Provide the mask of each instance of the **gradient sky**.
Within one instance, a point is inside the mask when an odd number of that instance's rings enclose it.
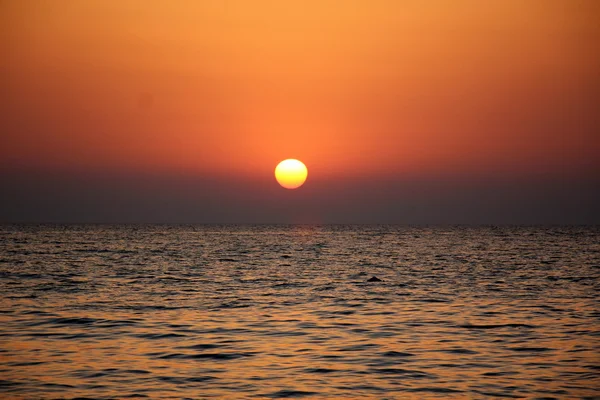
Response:
[[[296,222],[455,223],[600,223],[600,23],[600,2],[569,0],[411,1],[384,0],[213,1],[0,0],[0,221],[59,222]],[[279,188],[272,173],[277,163],[286,158],[302,159],[310,171],[306,185],[294,191]]]

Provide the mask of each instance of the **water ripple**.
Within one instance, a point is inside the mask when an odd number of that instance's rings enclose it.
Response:
[[[491,227],[301,226],[35,225],[7,225],[0,227],[0,398],[112,399],[117,398],[242,398],[410,398],[526,398],[547,399],[598,398],[600,394],[600,331],[598,303],[600,290],[600,229],[594,227]]]

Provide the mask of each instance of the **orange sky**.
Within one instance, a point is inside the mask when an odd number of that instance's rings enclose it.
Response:
[[[271,177],[277,161],[292,157],[305,161],[310,176],[415,176],[475,172],[484,174],[573,172],[579,174],[595,173],[600,166],[599,126],[600,60],[598,47],[600,7],[595,0],[399,1],[394,0],[354,1],[312,0],[308,1],[196,1],[17,0],[0,2],[1,58],[0,167],[56,168],[77,171],[93,170],[169,172],[201,175]]]

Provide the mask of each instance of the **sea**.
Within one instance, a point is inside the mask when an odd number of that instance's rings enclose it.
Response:
[[[294,398],[335,399],[484,399],[493,398],[558,399],[600,399],[600,226],[480,226],[310,225],[1,225],[0,230],[0,399],[263,399]]]

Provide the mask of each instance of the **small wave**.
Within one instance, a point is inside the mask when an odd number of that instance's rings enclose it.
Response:
[[[383,392],[387,390],[383,388],[376,386],[365,384],[361,385],[358,385],[349,387],[343,386],[339,386],[335,388],[342,390],[346,390],[350,389],[351,390],[362,391],[366,391]]]
[[[125,326],[133,326],[138,324],[138,321],[137,321],[129,319],[127,320],[104,320],[100,321],[97,325],[104,328],[122,327]]]
[[[236,359],[254,356],[254,353],[207,353],[191,354],[175,353],[171,353],[173,354],[168,354],[157,357],[157,358],[162,359],[201,359],[224,360],[234,360]]]
[[[307,287],[307,285],[298,283],[290,282],[282,282],[284,283],[280,283],[274,284],[273,283],[272,288],[286,288],[303,287]]]
[[[73,398],[69,399],[71,400],[96,400],[96,399],[88,397],[75,397]],[[128,396],[123,396],[126,397],[130,397]]]
[[[225,347],[224,346],[213,344],[197,344],[192,346],[180,347],[183,348],[188,349],[203,350],[212,349],[221,347]]]
[[[488,324],[484,325],[472,324],[467,324],[459,325],[459,327],[469,329],[480,329],[482,330],[487,329],[510,328],[535,328],[535,326],[527,324],[517,323],[510,323],[506,324]]]
[[[482,395],[489,397],[513,398],[523,399],[523,396],[515,395],[509,393],[505,393],[486,391],[474,390],[474,392],[476,392]],[[553,397],[536,397],[537,400],[554,400],[557,398]]]
[[[383,352],[382,356],[387,357],[401,358],[408,357],[412,357],[416,355],[412,353],[401,352],[393,351],[389,351],[384,353]]]
[[[89,325],[97,323],[99,321],[98,319],[83,317],[79,317],[81,318],[55,318],[47,321],[46,323],[60,325]]]
[[[453,354],[480,354],[476,351],[464,348],[454,348],[452,349],[442,350],[443,352]]]
[[[493,377],[499,377],[504,376],[517,375],[518,373],[514,371],[495,371],[491,372],[486,372],[481,374],[482,376]]]
[[[367,344],[348,346],[337,349],[337,351],[346,352],[351,352],[368,350],[380,346],[376,344],[367,343]]]
[[[186,335],[179,334],[173,333],[166,333],[162,334],[152,333],[146,333],[142,334],[138,334],[134,335],[135,337],[147,339],[165,339],[169,338],[186,337]]]
[[[267,336],[284,337],[289,337],[304,336],[308,335],[308,332],[298,331],[274,331],[266,333]]]
[[[337,372],[339,371],[335,369],[323,368],[307,368],[303,371],[307,373],[318,374],[327,374]]]
[[[193,383],[204,382],[214,380],[218,378],[211,376],[203,376],[185,377],[163,376],[156,378],[161,381],[170,383],[178,385],[183,385],[187,383]]]
[[[38,296],[34,294],[29,294],[31,295],[18,295],[8,296],[5,298],[17,300],[18,299],[33,299],[38,297]]]
[[[329,284],[324,286],[314,288],[314,291],[325,291],[334,290],[336,287],[333,285]]]
[[[420,392],[443,393],[464,393],[464,391],[455,389],[447,388],[427,387],[424,387],[420,388],[415,388],[407,389],[404,391],[411,392]]]
[[[352,315],[356,313],[356,311],[352,310],[341,310],[339,311],[333,311],[329,312],[329,314],[336,315]]]
[[[158,310],[175,310],[188,308],[183,306],[174,306],[154,305],[118,305],[113,308],[124,310],[147,311]]]
[[[551,351],[555,349],[544,347],[516,347],[514,348],[509,348],[509,350],[519,352],[536,352],[534,353],[542,352]]]
[[[21,386],[25,383],[20,382],[5,380],[1,380],[0,378],[0,389],[7,390],[18,387],[19,386]]]
[[[229,309],[242,308],[246,308],[250,307],[250,304],[244,303],[242,303],[238,301],[230,301],[232,302],[223,303],[213,308],[216,309]]]
[[[40,383],[40,387],[41,386],[47,389],[70,389],[75,388],[75,386],[67,384],[61,384],[49,382],[45,382],[47,383]]]
[[[431,379],[435,377],[434,375],[420,371],[416,370],[410,370],[398,368],[378,368],[374,369],[371,369],[370,372],[381,374],[392,375],[399,375],[412,378],[419,379],[427,378]]]
[[[439,298],[417,298],[412,301],[418,302],[433,303],[449,303],[450,301],[450,300]]]
[[[28,362],[11,362],[6,364],[6,365],[14,367],[31,366],[43,364],[45,364],[45,362],[37,361],[32,361]]]
[[[318,395],[317,394],[319,393],[314,392],[295,390],[282,390],[275,392],[268,395],[265,397],[276,398],[295,398]]]

